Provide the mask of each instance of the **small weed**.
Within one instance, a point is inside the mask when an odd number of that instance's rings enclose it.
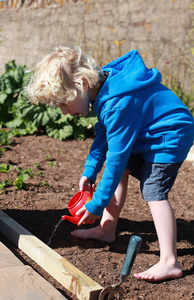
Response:
[[[45,176],[43,172],[38,171],[37,175],[41,177],[44,177]]]
[[[45,152],[50,152],[50,150],[42,147],[41,150]]]
[[[5,193],[5,189],[6,183],[4,182],[0,182],[0,194]]]
[[[46,182],[44,180],[41,182],[41,186],[45,187],[43,186],[45,186],[49,187],[50,185]]]
[[[34,165],[39,171],[41,168],[40,163],[34,163]]]
[[[57,164],[57,162],[53,161],[55,162],[49,162],[49,166],[53,166]]]
[[[62,155],[63,151],[60,147],[59,154],[60,155]]]
[[[2,156],[4,151],[6,151],[6,149],[5,148],[1,148],[0,151],[0,158]]]

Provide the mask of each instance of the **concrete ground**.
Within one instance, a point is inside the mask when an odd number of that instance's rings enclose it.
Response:
[[[67,299],[49,283],[29,266],[22,263],[1,241],[0,244],[0,300],[62,300]]]
[[[191,147],[190,151],[186,159],[186,160],[193,161],[194,161],[194,144],[193,147]]]

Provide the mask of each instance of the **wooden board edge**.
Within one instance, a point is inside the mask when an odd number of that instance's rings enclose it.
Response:
[[[94,300],[98,299],[99,294],[103,287],[101,286],[77,268],[72,264],[49,247],[18,223],[10,217],[7,214],[0,210],[0,232],[5,236],[46,271],[62,285],[79,299],[84,300]]]

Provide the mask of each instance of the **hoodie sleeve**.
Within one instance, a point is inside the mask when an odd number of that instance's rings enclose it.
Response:
[[[97,174],[100,172],[104,162],[106,158],[106,156],[108,145],[107,147],[106,132],[105,127],[99,122],[98,121],[95,125],[95,130],[96,136],[91,147],[90,152],[86,160],[84,167],[84,171],[82,175],[82,176],[86,176],[91,179],[92,182],[95,182]]]
[[[105,207],[107,207],[119,183],[126,166],[128,160],[134,144],[137,138],[142,127],[142,119],[140,115],[135,111],[130,111],[126,109],[114,109],[104,114],[103,120],[106,130],[106,136],[108,147],[105,164],[106,166],[101,180],[98,186],[96,191],[93,196],[92,200],[85,205],[88,211],[96,215],[101,215]]]

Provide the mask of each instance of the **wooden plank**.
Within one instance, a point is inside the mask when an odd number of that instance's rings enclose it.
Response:
[[[26,254],[60,283],[68,290],[73,294],[79,299],[84,300],[92,300],[98,299],[99,294],[103,287],[94,281],[61,256],[40,240],[11,218],[6,214],[0,210],[0,232],[4,235]]]

